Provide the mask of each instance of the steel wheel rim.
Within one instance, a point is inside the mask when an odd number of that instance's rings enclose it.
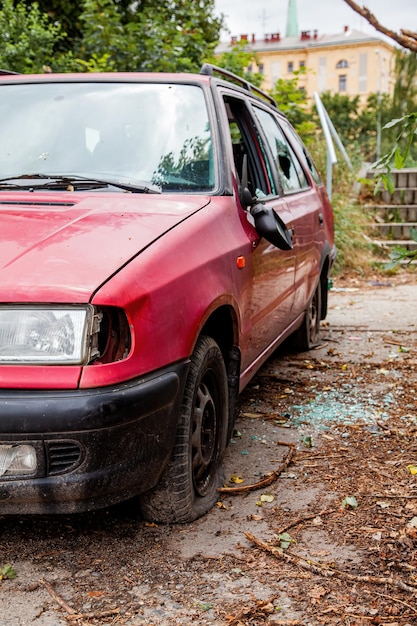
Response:
[[[215,377],[207,372],[205,376],[197,388],[193,410],[193,417],[191,446],[193,482],[196,492],[203,497],[208,491],[213,474],[217,467],[218,439],[218,412],[215,393],[216,389]]]
[[[308,313],[309,317],[308,324],[309,322],[309,332],[310,340],[313,344],[317,340],[318,328],[318,318],[319,314],[318,307],[318,294],[317,290],[316,290],[310,304]]]

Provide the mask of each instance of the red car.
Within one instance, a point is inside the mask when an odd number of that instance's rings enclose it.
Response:
[[[279,344],[292,334],[301,350],[318,343],[320,321],[327,313],[327,280],[335,256],[332,209],[316,168],[298,136],[270,97],[240,78],[206,64],[200,74],[75,74],[15,75],[2,71],[0,78],[0,264],[0,514],[66,513],[96,509],[137,495],[145,518],[163,522],[186,522],[206,513],[216,500],[222,477],[222,458],[233,427],[238,394]]]

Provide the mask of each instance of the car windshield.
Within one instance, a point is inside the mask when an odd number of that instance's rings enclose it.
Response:
[[[209,191],[214,188],[215,179],[210,124],[203,90],[199,86],[185,84],[102,82],[53,82],[30,84],[8,84],[0,86],[0,179],[15,178],[23,175],[36,174],[96,177],[102,180],[146,181],[168,192],[194,192]]]

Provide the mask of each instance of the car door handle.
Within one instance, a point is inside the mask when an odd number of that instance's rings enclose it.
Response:
[[[324,223],[324,218],[322,213],[319,213],[318,217],[320,226],[322,226]]]

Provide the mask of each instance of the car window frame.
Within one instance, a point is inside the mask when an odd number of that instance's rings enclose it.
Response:
[[[302,193],[309,190],[312,186],[310,178],[307,174],[299,157],[298,152],[281,125],[281,117],[268,107],[262,106],[263,103],[257,101],[253,103],[253,107],[260,110],[270,115],[281,133],[286,143],[292,158],[291,161],[298,179],[300,186],[295,189],[286,189],[282,183],[281,176],[278,165],[276,163],[266,132],[262,123],[254,111],[254,115],[260,127],[262,133],[267,144],[269,153],[274,169],[276,169],[282,191],[282,195],[286,197]],[[302,184],[299,177],[299,171],[301,171],[306,184]]]
[[[304,166],[305,173],[310,177],[317,186],[323,186],[324,183],[318,170],[306,146],[294,128],[285,117],[281,121],[283,130],[291,142],[300,158],[301,161]]]
[[[278,178],[274,173],[275,168],[271,168],[271,161],[269,153],[269,148],[260,129],[252,109],[252,98],[245,93],[225,85],[218,85],[217,95],[219,99],[219,106],[223,109],[224,117],[223,132],[232,149],[230,155],[230,161],[236,177],[237,184],[240,185],[240,176],[233,153],[233,149],[230,130],[230,123],[227,108],[228,101],[231,100],[235,102],[237,106],[242,107],[246,119],[244,121],[246,130],[253,131],[250,133],[241,132],[244,139],[248,157],[248,166],[256,169],[258,175],[264,184],[264,189],[258,190],[264,193],[265,194],[257,198],[258,202],[263,200],[282,197],[282,191],[279,184]],[[269,193],[264,192],[268,187]],[[273,188],[270,187],[272,182]]]

